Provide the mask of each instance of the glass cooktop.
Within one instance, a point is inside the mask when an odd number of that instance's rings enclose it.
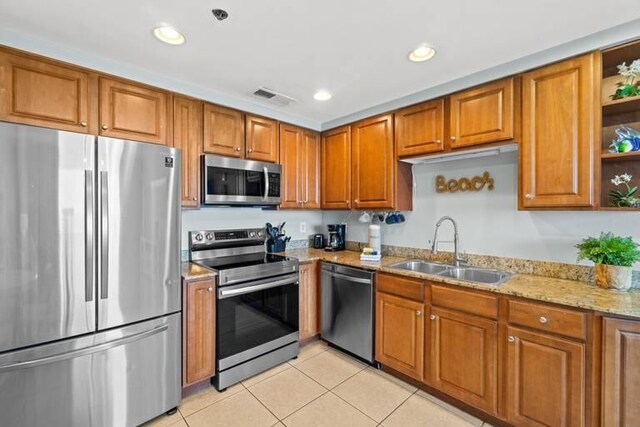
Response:
[[[269,264],[292,260],[292,258],[280,255],[263,252],[259,253],[221,257],[199,260],[194,262],[200,265],[216,270],[223,270],[247,267]]]

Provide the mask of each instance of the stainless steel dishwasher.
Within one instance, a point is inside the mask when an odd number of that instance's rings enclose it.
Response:
[[[374,363],[373,336],[374,272],[322,262],[321,299],[322,324],[321,336],[328,342],[357,356],[370,363]]]

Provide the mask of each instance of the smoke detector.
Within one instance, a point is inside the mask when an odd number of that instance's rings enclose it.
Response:
[[[262,99],[279,106],[285,106],[298,101],[294,98],[264,87],[260,87],[255,91],[253,93],[254,96]]]

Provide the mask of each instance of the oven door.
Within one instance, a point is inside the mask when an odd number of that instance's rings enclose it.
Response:
[[[205,154],[203,158],[203,199],[206,205],[256,205],[260,206],[280,204],[281,200],[280,194],[281,172],[281,166],[276,164],[237,159]]]
[[[217,331],[217,351],[218,371],[224,370],[297,341],[298,337],[299,302],[298,273],[218,288]]]

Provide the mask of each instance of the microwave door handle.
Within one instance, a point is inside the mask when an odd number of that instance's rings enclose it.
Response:
[[[263,167],[263,170],[265,182],[265,190],[263,198],[265,201],[268,197],[269,191],[269,175],[267,167]]]

